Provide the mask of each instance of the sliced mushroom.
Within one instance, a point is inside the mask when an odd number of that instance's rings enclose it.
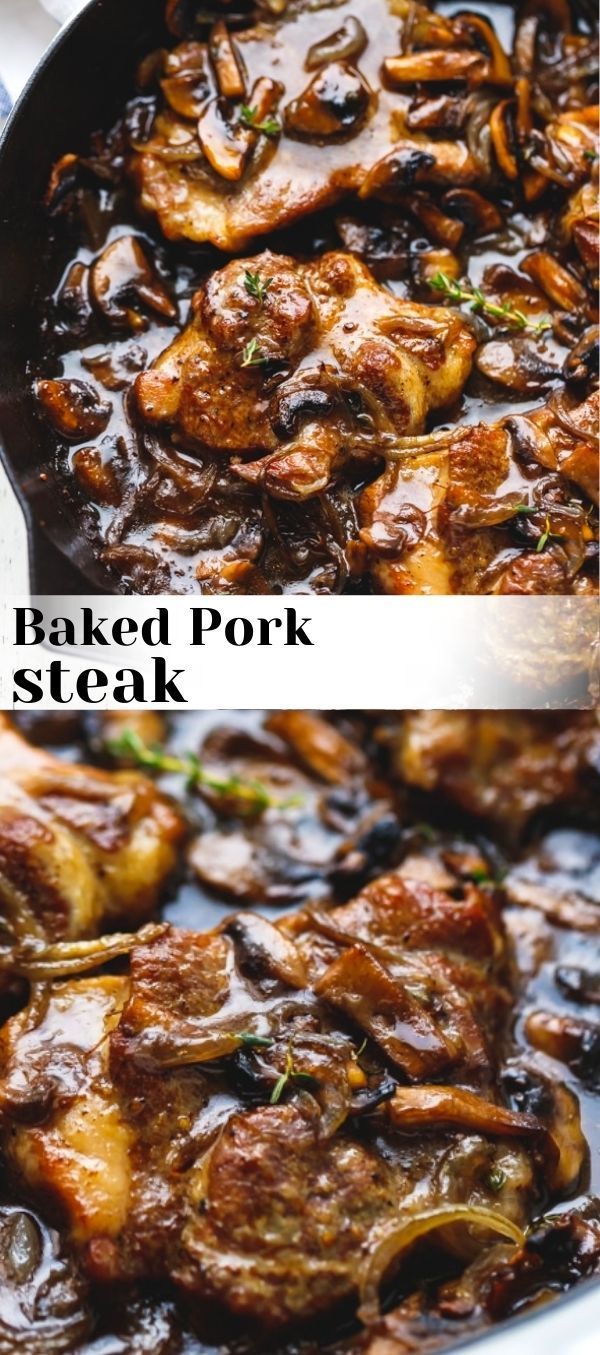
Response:
[[[91,386],[81,381],[65,379],[42,379],[35,382],[35,393],[48,419],[56,431],[69,441],[78,442],[97,437],[106,429],[112,410],[112,404],[101,400],[96,390]]]
[[[238,109],[226,100],[218,98],[210,101],[205,107],[198,124],[198,135],[202,149],[209,163],[219,176],[231,182],[238,182],[242,177],[258,141],[258,132],[241,121]],[[283,86],[266,77],[257,81],[250,96],[254,122],[257,128],[272,111],[281,96]]]
[[[479,348],[475,360],[476,366],[483,375],[494,382],[523,395],[537,394],[558,378],[560,374],[559,369],[544,358],[539,346],[526,337],[521,335],[492,340]]]
[[[306,69],[310,71],[321,67],[333,62],[354,60],[361,56],[368,43],[368,38],[362,23],[353,16],[349,16],[342,25],[326,38],[321,39],[310,47],[305,62]]]
[[[319,71],[303,93],[285,108],[285,124],[287,132],[297,136],[322,139],[351,135],[358,131],[366,119],[372,99],[372,93],[366,82],[357,70],[344,62],[333,62]]]
[[[86,494],[92,502],[115,507],[119,506],[121,499],[121,490],[112,459],[100,447],[86,447],[76,452],[73,458],[73,471]]]
[[[90,290],[92,299],[96,307],[113,326],[138,331],[148,328],[148,320],[141,310],[142,306],[165,318],[173,320],[177,317],[177,309],[165,286],[150,261],[139,239],[134,235],[120,237],[108,245],[92,266],[90,276]]]
[[[258,914],[247,912],[238,914],[223,925],[223,930],[231,937],[240,953],[239,962],[242,968],[250,971],[253,977],[272,976],[291,988],[304,989],[307,983],[307,974],[305,961],[293,941],[287,938],[280,929]]]
[[[452,250],[457,248],[464,233],[464,226],[461,221],[446,215],[432,200],[428,194],[416,191],[405,200],[411,212],[424,227],[429,237],[438,244]],[[446,267],[440,263],[439,267]]]
[[[503,219],[496,205],[472,188],[455,188],[448,191],[443,198],[443,205],[452,213],[456,213],[460,220],[478,235],[490,233],[499,230],[503,224]]]
[[[478,49],[483,45],[487,50],[490,59],[489,68],[489,78],[492,83],[512,85],[513,75],[510,62],[490,22],[480,15],[473,13],[460,14],[455,21],[456,29],[466,37]]]
[[[405,55],[386,58],[383,63],[383,71],[388,81],[394,85],[428,82],[443,83],[449,81],[462,81],[472,86],[480,85],[489,81],[491,74],[490,64],[483,54],[465,49],[440,49],[438,50],[414,51]]]
[[[480,172],[477,162],[462,142],[438,141],[404,138],[367,173],[359,191],[359,197],[382,196],[394,199],[398,192],[419,183],[439,184],[445,187],[449,184],[470,184],[479,178]]]
[[[364,771],[364,758],[359,748],[348,740],[330,722],[313,712],[288,710],[272,714],[266,723],[266,728],[277,735],[290,745],[303,764],[314,774],[331,785],[344,784],[352,777]]]
[[[585,287],[547,251],[536,251],[526,256],[520,264],[520,269],[533,279],[551,301],[565,310],[578,309],[586,304],[587,294]]]
[[[246,93],[246,85],[238,52],[227,28],[223,20],[219,20],[212,29],[209,40],[209,52],[221,96],[228,99],[242,99]]]
[[[198,134],[202,150],[210,165],[220,177],[230,182],[236,182],[241,180],[257,139],[256,134],[234,117],[231,106],[221,98],[214,98],[205,107],[198,122]]]
[[[540,1011],[529,1014],[525,1024],[527,1039],[535,1048],[574,1069],[582,1079],[600,1086],[600,1026],[580,1018]]]
[[[397,1088],[388,1106],[388,1113],[393,1124],[404,1131],[414,1129],[429,1130],[435,1134],[441,1127],[472,1131],[493,1136],[520,1136],[529,1137],[543,1134],[543,1127],[533,1115],[516,1112],[494,1104],[471,1092],[452,1086],[432,1086]]]
[[[193,121],[198,119],[207,100],[211,95],[211,86],[207,62],[207,54],[205,45],[191,42],[180,46],[166,57],[164,68],[165,74],[160,83],[164,96],[172,110],[180,116]]]
[[[272,398],[269,413],[271,424],[276,435],[281,439],[288,440],[295,436],[304,420],[316,417],[322,418],[333,412],[336,404],[336,394],[332,388],[332,384],[325,379],[320,369],[302,369],[288,380],[278,386]]]
[[[77,260],[70,265],[57,294],[57,305],[71,333],[77,337],[82,337],[88,328],[92,315],[92,310],[89,293],[89,267],[81,261]]]
[[[315,986],[316,994],[341,1010],[378,1044],[390,1060],[401,1069],[410,1081],[418,1081],[447,1067],[455,1061],[456,1051],[445,1037],[425,1004],[421,1004],[408,990],[405,985],[391,978],[384,967],[361,945],[357,944],[348,949],[326,969]]]
[[[460,96],[447,93],[429,94],[425,97],[415,96],[406,114],[406,125],[409,130],[415,132],[432,130],[461,131],[465,126],[471,110],[471,96]]]
[[[598,326],[590,326],[585,332],[566,358],[563,368],[563,374],[567,382],[578,383],[597,378],[600,365],[600,331]]]

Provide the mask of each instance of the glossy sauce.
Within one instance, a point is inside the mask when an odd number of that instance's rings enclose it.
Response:
[[[392,864],[418,852],[437,857],[438,851],[483,853],[508,888],[518,881],[576,897],[589,907],[600,906],[600,831],[596,822],[572,823],[568,814],[539,820],[527,843],[511,854],[503,843],[476,824],[457,827],[457,813],[431,794],[407,792],[386,782],[385,743],[372,742],[373,720],[350,713],[329,717],[334,724],[368,753],[373,792],[395,809],[399,829],[392,850]],[[597,1024],[597,1004],[573,1002],[556,980],[557,967],[581,969],[600,980],[600,942],[598,931],[582,933],[554,925],[528,907],[507,906],[505,919],[514,943],[518,971],[513,1028],[506,1054],[530,1050],[524,1032],[528,1014],[537,1009],[576,1016]],[[136,1301],[117,1295],[108,1307],[100,1294],[92,1296],[95,1335],[76,1349],[85,1355],[195,1355],[216,1351],[234,1354],[251,1349],[239,1333],[224,1344],[223,1332],[199,1335],[187,1328],[184,1310],[168,1295],[142,1293]],[[232,746],[242,748],[249,739],[254,747],[276,747],[264,723],[268,713],[257,711],[200,712],[171,718],[164,747],[180,756],[201,750],[226,729]],[[163,905],[160,916],[177,925],[202,930],[218,924],[237,905],[202,885],[183,867],[170,898]],[[25,722],[25,732],[36,742],[44,742],[67,761],[93,760],[99,730],[95,719],[47,716]],[[589,1170],[577,1202],[584,1208],[588,1196],[600,1194],[600,1100],[593,1076],[584,1083],[563,1064],[554,1063],[556,1078],[567,1083],[579,1098],[584,1132],[590,1147]],[[301,850],[317,864],[331,850],[331,829],[325,826],[316,800],[309,790],[302,807],[268,811],[268,819],[292,821],[302,835]],[[160,776],[160,785],[182,802],[192,831],[227,833],[238,826],[195,794],[187,792],[180,776]],[[316,1339],[272,1347],[288,1355],[301,1351],[309,1355],[327,1345],[339,1353],[356,1349],[354,1331],[322,1331]],[[232,1108],[231,1096],[210,1099],[207,1135]],[[307,886],[309,897],[322,905],[333,895],[317,871]],[[272,920],[291,906],[251,906]],[[572,1199],[552,1209],[554,1214],[573,1207]],[[0,1303],[0,1353],[2,1346],[2,1307]],[[55,1348],[48,1341],[45,1355],[51,1355]]]
[[[382,461],[352,467],[324,493],[305,503],[288,503],[264,496],[229,473],[226,457],[187,450],[177,435],[161,428],[145,434],[135,414],[130,388],[138,372],[153,362],[187,322],[191,298],[208,273],[227,259],[212,246],[167,242],[149,217],[142,221],[135,207],[131,184],[116,169],[115,186],[86,187],[78,213],[55,219],[48,250],[48,289],[54,299],[44,309],[44,358],[33,374],[61,376],[85,382],[112,404],[111,420],[95,447],[104,465],[113,467],[123,486],[119,507],[101,502],[77,476],[79,454],[90,442],[56,448],[55,470],[78,517],[91,553],[110,568],[116,591],[193,593],[228,590],[214,563],[257,562],[247,582],[236,580],[228,591],[327,593],[372,591],[372,580],[347,549],[358,535],[357,499],[365,484],[382,473]],[[74,260],[88,265],[106,244],[131,233],[141,240],[177,303],[176,324],[148,315],[148,328],[134,337],[115,336],[97,317],[90,320],[83,340],[73,341],[60,299],[62,286]],[[398,232],[397,276],[382,279],[400,298],[437,303],[444,300],[423,281],[422,266],[433,246],[409,211],[346,199],[336,208],[310,215],[274,236],[262,235],[246,247],[246,255],[267,247],[306,258],[340,246],[341,219],[350,218],[376,225],[383,210]],[[369,165],[389,146],[389,116],[400,115],[412,96],[381,88],[375,113],[362,131],[345,142],[319,146],[282,135],[276,150],[265,143],[261,173],[284,204],[292,184],[290,206],[315,194],[315,164],[324,182],[331,162],[342,175],[359,155]],[[298,95],[310,79],[298,55],[327,35],[345,15],[346,5],[309,8],[283,27],[284,38],[267,46],[252,34],[237,34],[248,72],[248,87],[265,72],[266,60],[275,79],[280,65],[286,82],[285,104]],[[430,419],[431,428],[490,421],[536,408],[562,381],[562,366],[568,351],[554,336],[536,339],[538,357],[554,372],[539,393],[526,397],[474,371],[459,402]],[[480,286],[489,267],[503,263],[516,272],[526,252],[546,245],[551,222],[547,210],[525,215],[506,194],[498,203],[504,224],[498,232],[468,242],[468,231],[456,253],[472,286]],[[381,61],[398,49],[398,21],[390,17],[387,0],[358,0],[351,10],[364,21],[370,40],[358,63],[367,81],[379,87]],[[510,51],[514,27],[513,8],[498,3],[480,10],[494,22],[506,50]],[[103,353],[118,372],[117,389],[106,390],[91,370]],[[248,194],[248,218],[260,211],[261,191],[241,185],[234,193]],[[509,526],[498,532],[498,560],[506,544],[523,545]],[[495,333],[481,317],[471,317],[478,339],[483,343]],[[527,480],[515,471],[499,492],[527,489]],[[461,11],[458,4],[441,4],[443,15]],[[464,577],[459,585],[469,592],[473,583]]]

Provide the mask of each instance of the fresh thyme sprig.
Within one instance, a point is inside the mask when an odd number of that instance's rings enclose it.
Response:
[[[270,1097],[270,1104],[275,1105],[279,1104],[287,1088],[290,1084],[301,1087],[305,1087],[309,1090],[314,1090],[318,1088],[319,1082],[313,1075],[297,1069],[295,1063],[291,1044],[287,1051],[284,1071],[277,1080]]]
[[[507,304],[497,304],[488,299],[479,287],[465,288],[442,271],[438,271],[429,281],[429,285],[435,290],[442,292],[450,299],[462,303],[469,303],[474,313],[483,313],[500,320],[518,330],[528,330],[537,337],[552,327],[548,315],[535,322],[522,311]]]
[[[284,802],[277,802],[263,783],[234,776],[224,780],[208,773],[196,754],[191,753],[179,756],[168,753],[163,747],[147,745],[135,730],[125,730],[118,739],[110,741],[107,745],[108,753],[117,758],[125,757],[132,760],[139,766],[151,771],[181,774],[185,777],[188,788],[193,789],[203,786],[220,795],[235,798],[244,806],[243,812],[250,814],[259,814],[271,807],[286,808],[298,803],[298,799]]]
[[[241,364],[242,368],[258,366],[266,364],[267,358],[260,348],[257,337],[253,337],[246,345],[243,351]]]
[[[253,1048],[257,1047],[264,1048],[270,1047],[274,1042],[272,1037],[263,1037],[248,1031],[232,1031],[230,1033],[232,1038],[240,1041],[241,1045],[247,1048]]]
[[[246,290],[250,296],[259,302],[261,306],[264,305],[267,293],[273,281],[272,277],[263,280],[258,272],[255,273],[250,270],[245,270],[244,277],[244,285]]]
[[[551,531],[551,525],[549,517],[546,515],[544,530],[539,539],[536,546],[536,553],[542,553],[550,540],[562,540],[562,534]]]
[[[240,111],[240,120],[243,125],[252,129],[269,137],[274,137],[279,135],[281,131],[281,124],[276,118],[269,116],[261,121],[257,121],[258,115],[258,110],[255,106],[242,105]]]

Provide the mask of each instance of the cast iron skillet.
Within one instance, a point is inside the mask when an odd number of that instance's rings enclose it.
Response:
[[[30,546],[31,587],[33,593],[114,593],[114,581],[101,563],[93,558],[80,530],[76,509],[52,474],[51,441],[31,398],[27,363],[38,354],[41,344],[38,323],[40,294],[47,285],[45,266],[48,220],[42,202],[52,164],[66,151],[85,152],[92,133],[115,122],[132,90],[132,78],[139,56],[166,42],[163,0],[91,0],[84,10],[62,31],[43,58],[11,115],[0,144],[0,453],[26,516]],[[49,477],[40,481],[40,471]]]

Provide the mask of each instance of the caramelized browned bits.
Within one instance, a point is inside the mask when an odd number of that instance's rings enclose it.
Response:
[[[95,388],[81,381],[64,379],[40,379],[35,384],[35,392],[47,418],[58,433],[69,441],[78,442],[95,437],[104,432],[109,422],[112,406],[109,402],[101,400]]]

